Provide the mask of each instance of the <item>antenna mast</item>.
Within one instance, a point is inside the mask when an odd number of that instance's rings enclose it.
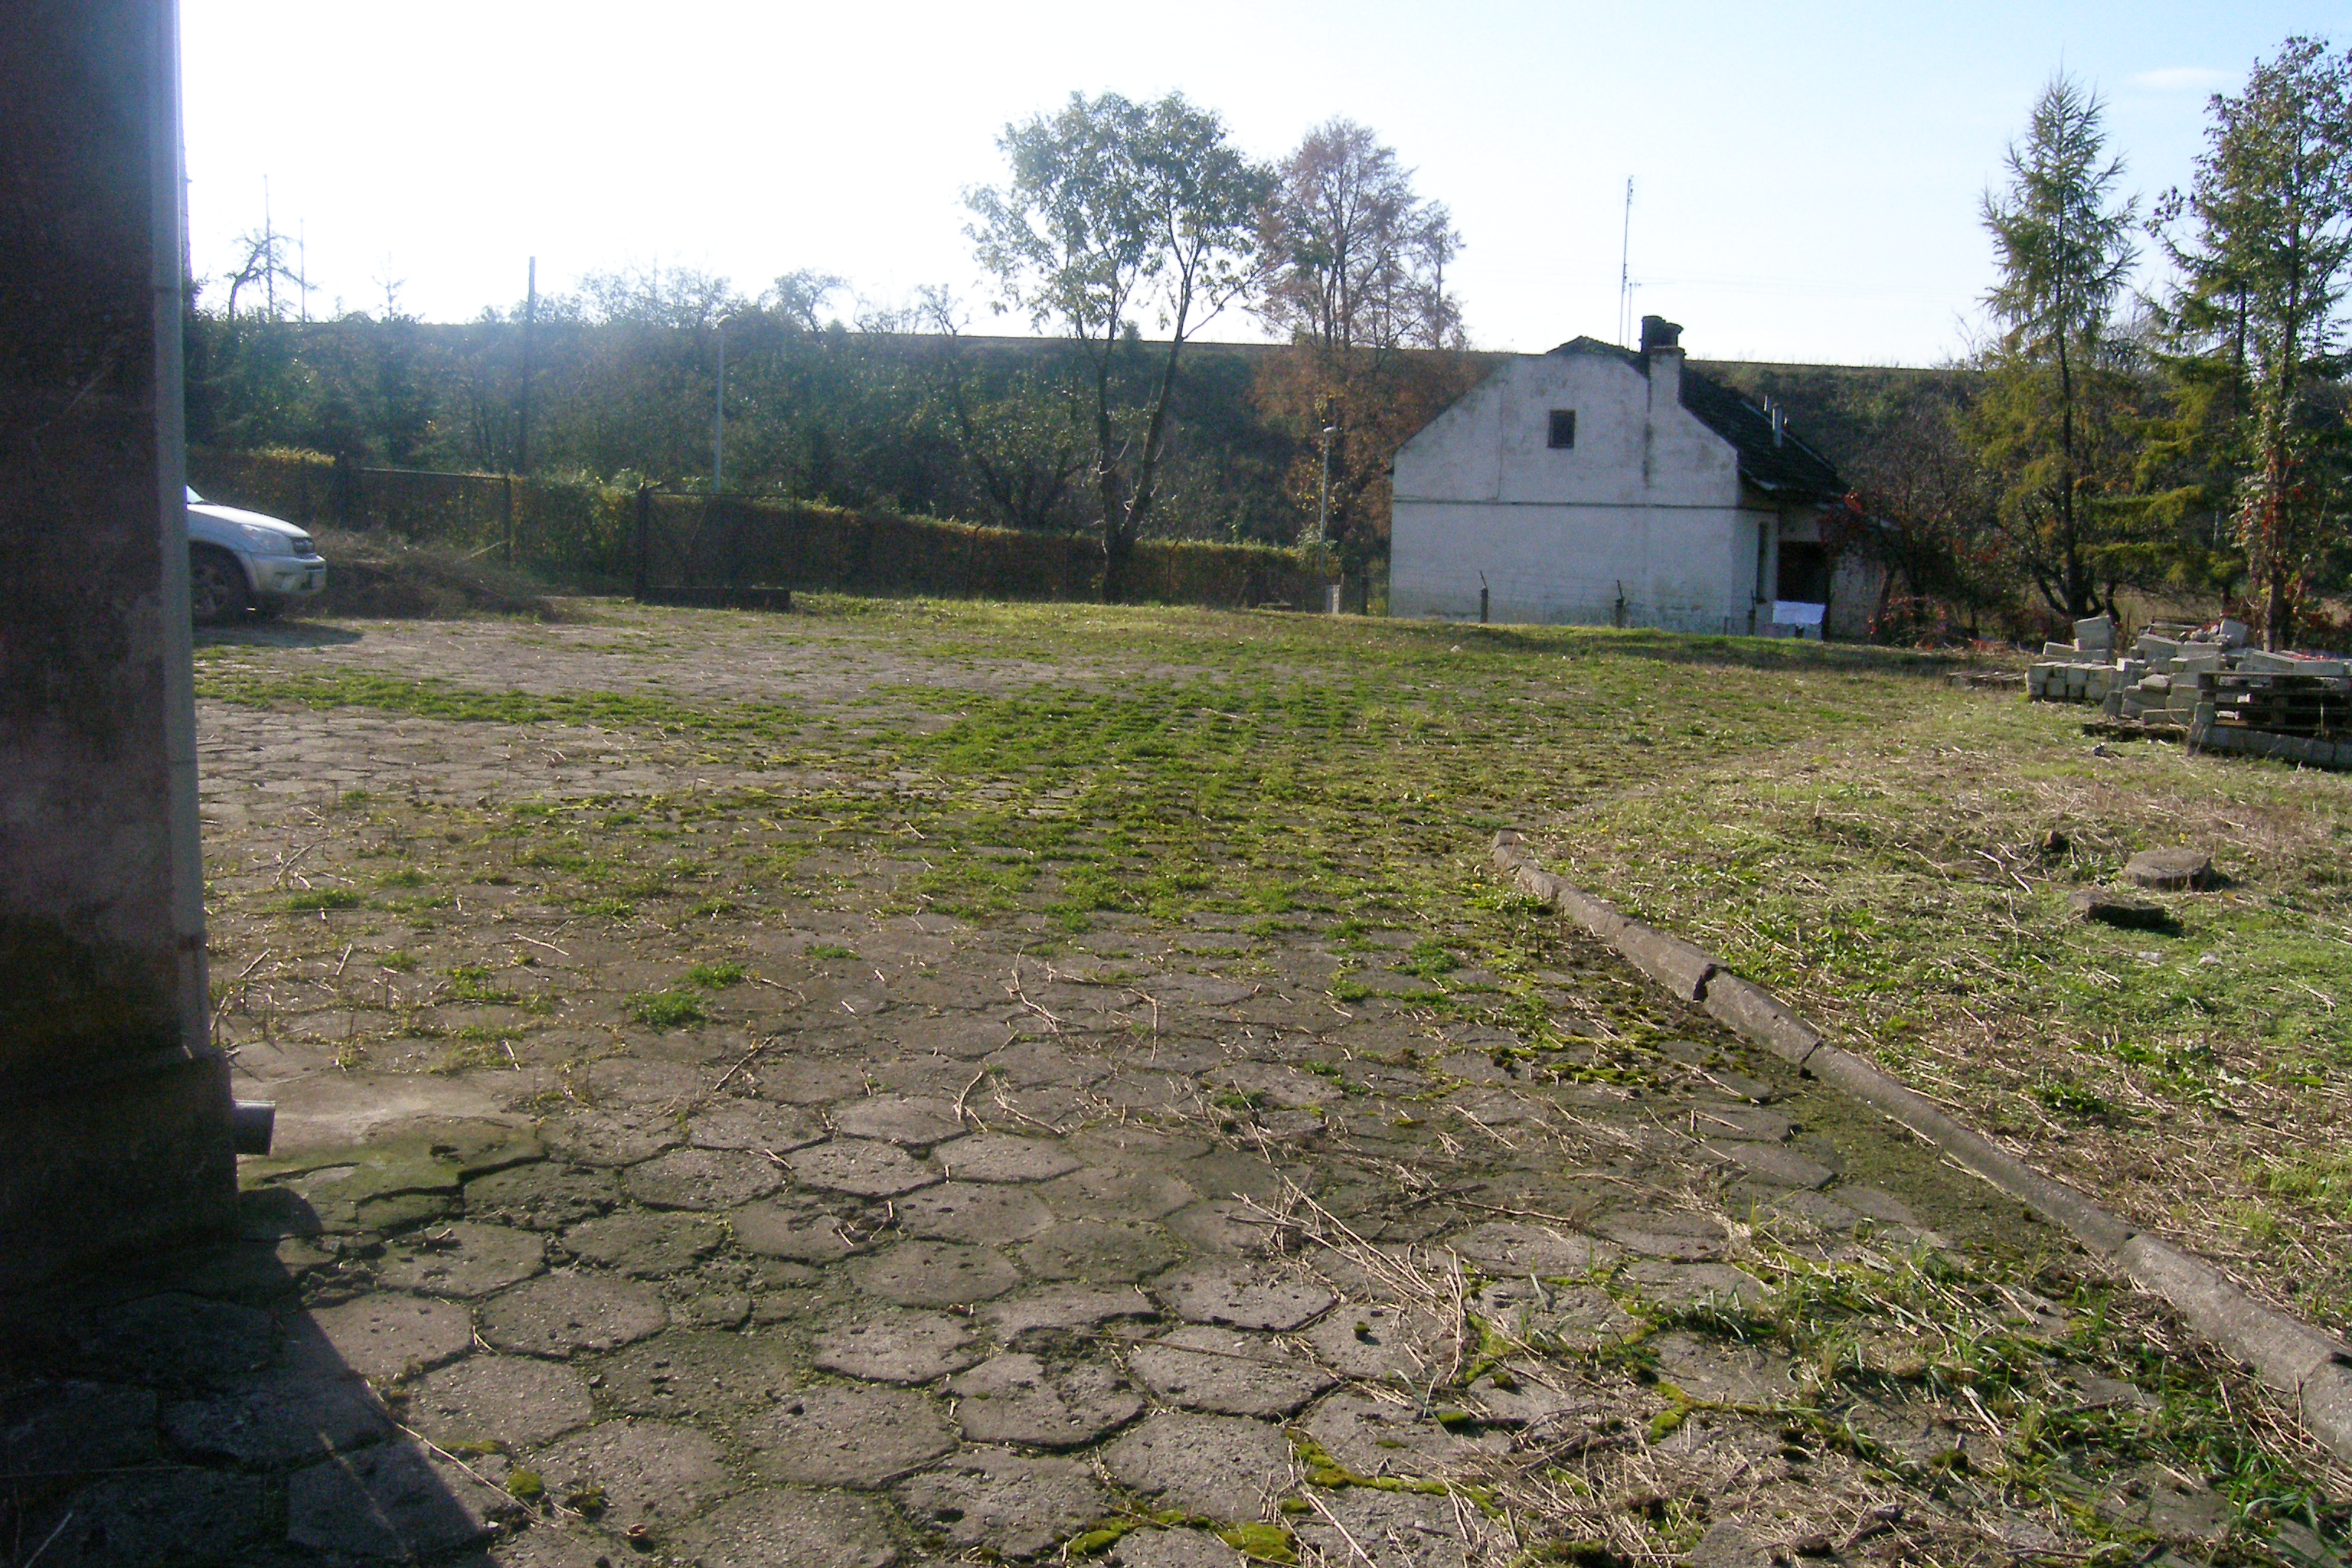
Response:
[[[1619,322],[1619,339],[1621,346],[1630,346],[1627,341],[1631,333],[1630,298],[1630,222],[1633,194],[1633,178],[1629,176],[1626,183],[1622,236],[1621,241],[1621,288]]]

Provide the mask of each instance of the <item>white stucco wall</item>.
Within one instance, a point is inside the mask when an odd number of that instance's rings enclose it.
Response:
[[[1768,593],[1776,565],[1776,512],[1743,509],[1735,451],[1682,406],[1667,382],[1680,374],[1679,355],[1649,375],[1607,354],[1574,353],[1522,357],[1506,363],[1401,448],[1394,463],[1390,605],[1393,616],[1476,618],[1482,577],[1490,593],[1489,618],[1498,622],[1614,624],[1622,594],[1624,625],[1711,632],[1749,630],[1761,521]],[[1550,410],[1576,410],[1576,446],[1567,450],[1548,447]]]

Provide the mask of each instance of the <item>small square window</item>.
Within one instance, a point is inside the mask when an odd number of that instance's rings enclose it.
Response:
[[[1549,447],[1555,449],[1570,449],[1575,446],[1576,415],[1574,410],[1553,409],[1549,414]]]

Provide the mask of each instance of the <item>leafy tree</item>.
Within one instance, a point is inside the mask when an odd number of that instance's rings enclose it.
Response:
[[[2333,58],[2317,39],[2293,37],[2272,61],[2257,63],[2242,95],[2213,97],[2207,142],[2188,196],[2169,195],[2160,216],[2189,220],[2190,233],[2167,246],[2182,279],[2168,310],[2182,398],[2185,443],[2201,451],[2230,489],[2238,536],[2260,596],[2266,647],[2293,639],[2295,612],[2323,552],[2343,533],[2339,482],[2347,430],[2325,384],[2346,371],[2337,310],[2352,276],[2352,54]]]
[[[1981,217],[1995,244],[2000,278],[1985,300],[2000,325],[2000,339],[1985,357],[1986,386],[1970,431],[1980,456],[2001,478],[2000,527],[2020,568],[2053,609],[2072,619],[2112,609],[2121,561],[2111,551],[2128,529],[2130,511],[2115,501],[2130,488],[2132,382],[2128,346],[2115,331],[2116,304],[2137,253],[2131,240],[2137,199],[2116,199],[2124,164],[2106,157],[2103,104],[2095,95],[2062,72],[2052,79],[2036,103],[2024,141],[2007,152],[2008,189],[1984,196]]]
[[[1079,353],[1090,440],[1094,509],[1104,558],[1103,598],[1114,603],[1123,595],[1128,561],[1154,501],[1183,349],[1191,337],[1253,283],[1259,216],[1272,179],[1228,144],[1221,119],[1175,95],[1141,104],[1109,92],[1092,100],[1076,93],[1060,112],[1007,127],[999,143],[1012,167],[1009,183],[968,193],[976,253],[1003,290],[1003,307],[1026,310],[1035,326],[1061,331]],[[1147,351],[1140,342],[1139,317],[1149,313],[1163,341]]]

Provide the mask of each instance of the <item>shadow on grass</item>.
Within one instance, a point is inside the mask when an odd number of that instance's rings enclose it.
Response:
[[[364,632],[341,626],[300,620],[249,618],[234,624],[194,627],[194,639],[196,646],[243,646],[289,648],[345,646],[364,640]]]
[[[1866,671],[1940,679],[1951,670],[1975,662],[1963,652],[1928,652],[1867,645],[1604,627],[1503,626],[1453,622],[1393,622],[1391,628],[1417,640],[1467,645],[1535,654],[1610,655],[1685,665],[1736,665],[1765,670],[1844,672]]]

